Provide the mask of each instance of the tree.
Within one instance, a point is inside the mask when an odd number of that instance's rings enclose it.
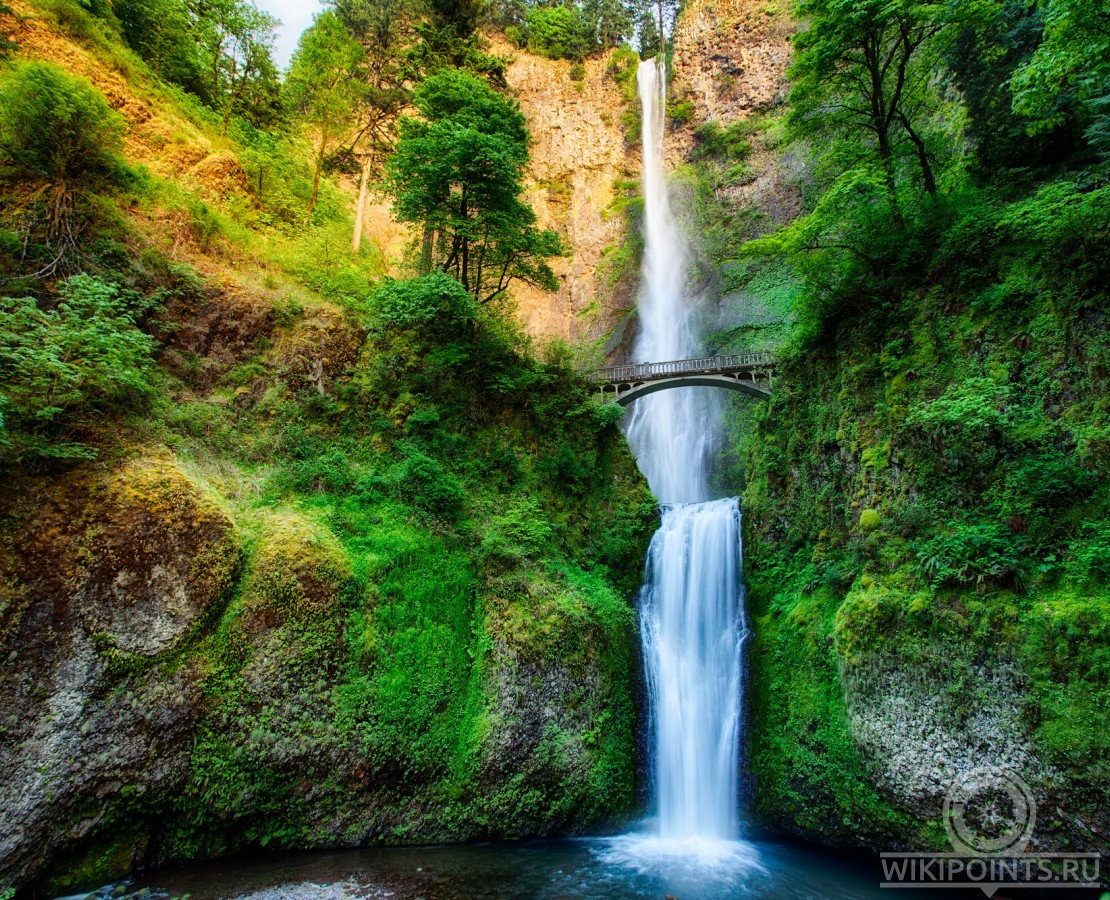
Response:
[[[353,252],[357,254],[360,248],[371,177],[392,150],[396,137],[396,126],[401,111],[408,105],[411,96],[405,54],[415,35],[415,28],[421,11],[416,0],[334,0],[335,12],[364,50],[358,73],[363,88],[356,111],[357,129],[351,142],[353,153],[362,161],[359,193],[352,244]]]
[[[635,13],[637,34],[642,58],[646,59],[660,54],[665,50],[666,36],[673,27],[679,12],[679,0],[632,0]]]
[[[650,8],[645,7],[638,13],[638,20],[637,31],[641,57],[645,59],[652,58],[662,52],[663,44],[657,21],[657,17]]]
[[[529,133],[517,103],[498,94],[481,80],[463,71],[445,70],[429,78],[415,91],[413,101],[422,118],[402,118],[397,149],[387,164],[386,185],[394,200],[394,211],[399,220],[422,225],[425,231],[424,269],[436,264],[443,271],[451,274],[483,304],[502,294],[515,278],[552,291],[558,285],[546,260],[561,252],[561,242],[555,232],[538,230],[533,210],[521,200],[523,175],[529,159]]]
[[[209,75],[209,90],[213,106],[222,113],[222,127],[225,135],[231,118],[235,112],[265,105],[277,82],[277,70],[271,58],[279,20],[243,0],[192,0],[197,35]]]
[[[527,21],[528,47],[531,52],[554,59],[563,58],[581,60],[593,49],[592,43],[588,38],[586,25],[577,6],[551,6],[547,7],[534,7],[528,12]]]
[[[358,71],[364,57],[363,51],[334,11],[329,10],[317,15],[312,26],[303,33],[291,63],[288,80],[290,94],[302,119],[313,130],[315,143],[313,185],[305,221],[310,220],[318,199],[319,188],[327,153],[350,128],[362,89]]]
[[[908,140],[917,161],[925,191],[935,195],[937,185],[922,123],[935,108],[935,99],[930,93],[934,66],[948,48],[939,38],[954,23],[953,7],[941,0],[803,0],[798,11],[809,23],[809,27],[795,38],[796,58],[790,72],[793,81],[791,123],[801,132],[846,130],[869,137],[883,169],[892,201],[895,197],[895,157],[901,143]]]
[[[582,16],[586,24],[592,44],[605,48],[618,46],[631,37],[634,31],[634,22],[633,11],[624,0],[585,0],[582,5]]]
[[[72,75],[50,62],[33,61],[20,64],[0,89],[0,155],[8,176],[31,192],[21,200],[37,213],[28,220],[32,225],[41,213],[45,221],[45,241],[56,255],[37,275],[52,275],[69,250],[76,250],[79,226],[75,226],[75,213],[84,194],[119,182],[128,170],[121,154],[126,125],[124,119],[110,107],[102,95],[85,79]]]
[[[1067,113],[1067,104],[1060,101],[1072,96],[1085,106],[1089,118],[1093,119],[1090,135],[1098,144],[1110,131],[1110,0],[1042,0],[1037,4],[1044,18],[1044,39],[1029,61],[1016,72],[1012,84],[1015,111],[1031,118],[1035,132],[1061,125]]]
[[[194,33],[194,19],[186,0],[116,0],[113,10],[120,23],[123,38],[149,65],[156,76],[172,82],[209,100],[202,76],[200,59]]]

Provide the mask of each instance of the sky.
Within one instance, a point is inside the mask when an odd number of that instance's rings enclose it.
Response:
[[[257,7],[273,14],[283,23],[279,30],[275,55],[275,60],[281,69],[286,67],[302,33],[311,23],[314,14],[323,9],[323,4],[317,0],[254,0]]]

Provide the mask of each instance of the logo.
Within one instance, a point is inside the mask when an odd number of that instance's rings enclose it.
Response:
[[[1037,806],[1031,791],[1023,779],[1013,773],[981,767],[960,776],[950,787],[945,797],[943,811],[944,825],[950,844],[956,852],[969,857],[1002,855],[1024,851],[1030,844],[1036,824]]]
[[[943,804],[943,823],[952,851],[936,853],[882,853],[883,888],[979,888],[989,898],[1001,889],[1099,889],[1101,854],[1079,853],[1034,852],[1037,806],[1031,787],[1016,772],[983,766],[958,776],[948,789]]]

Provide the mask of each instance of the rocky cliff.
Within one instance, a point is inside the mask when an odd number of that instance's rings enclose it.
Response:
[[[789,5],[781,0],[693,0],[685,5],[675,27],[671,108],[688,104],[690,110],[671,126],[669,152],[674,163],[690,161],[699,146],[698,127],[712,123],[727,127],[773,115],[784,107],[789,89],[787,70],[792,58],[791,38],[798,27],[789,14]],[[774,151],[762,133],[753,128],[745,175],[718,186],[716,202],[734,208],[755,207],[771,227],[786,223],[801,212],[801,198],[797,188],[798,162]]]
[[[553,294],[522,286],[513,289],[523,323],[531,333],[589,342],[606,337],[635,302],[626,291],[617,290],[606,258],[626,238],[627,219],[612,208],[620,193],[620,182],[639,176],[639,155],[627,146],[622,118],[627,105],[609,67],[614,51],[585,60],[581,79],[571,78],[572,62],[546,59],[496,43],[493,51],[512,60],[505,77],[520,102],[533,137],[528,200],[536,212],[541,226],[560,232],[570,252],[553,263],[561,287]]]

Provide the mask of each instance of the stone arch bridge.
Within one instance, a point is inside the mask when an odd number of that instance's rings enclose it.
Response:
[[[746,354],[612,367],[588,373],[588,379],[598,386],[604,396],[624,406],[643,396],[667,389],[692,386],[718,387],[740,392],[759,399],[771,397],[775,361],[771,353],[749,353]]]

